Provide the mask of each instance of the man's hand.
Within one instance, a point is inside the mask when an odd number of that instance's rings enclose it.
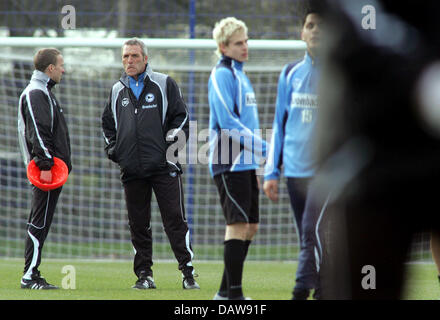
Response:
[[[47,184],[52,183],[52,174],[50,170],[44,171],[42,170],[40,173],[40,181]]]
[[[266,180],[263,185],[263,189],[267,197],[271,200],[275,202],[279,201],[278,200],[278,180],[274,179],[275,180]]]

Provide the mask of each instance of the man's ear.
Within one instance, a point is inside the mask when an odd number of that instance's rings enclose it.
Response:
[[[220,43],[219,45],[219,49],[222,54],[224,54],[225,48],[226,50],[226,45],[224,43]]]
[[[145,56],[144,59],[144,63],[147,64],[148,62],[148,56]]]
[[[46,73],[51,73],[53,70],[54,65],[53,64],[49,64],[46,69],[45,72]]]

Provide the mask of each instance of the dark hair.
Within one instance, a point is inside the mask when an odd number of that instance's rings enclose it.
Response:
[[[302,23],[301,26],[303,27],[309,14],[316,14],[322,16],[323,10],[320,5],[319,1],[320,0],[316,1],[311,0],[306,3],[305,8],[303,11]]]
[[[33,60],[35,69],[41,71],[41,72],[45,72],[46,68],[51,64],[56,65],[58,55],[62,55],[60,51],[54,48],[46,48],[44,49],[40,49],[35,55]]]

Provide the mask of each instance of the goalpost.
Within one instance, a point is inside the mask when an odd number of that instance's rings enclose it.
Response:
[[[101,128],[101,115],[111,87],[119,78],[122,72],[121,47],[125,39],[79,38],[7,38],[0,38],[0,124],[0,244],[0,257],[23,257],[24,239],[30,204],[30,189],[19,151],[17,139],[17,111],[18,97],[27,84],[33,71],[32,58],[36,50],[42,47],[55,47],[61,50],[65,59],[66,73],[61,83],[53,89],[64,110],[71,137],[73,170],[62,192],[44,251],[45,257],[64,258],[133,258],[133,253],[130,238],[124,197],[117,166],[106,158]],[[166,73],[173,77],[179,85],[189,108],[193,135],[208,128],[209,116],[207,85],[210,72],[216,62],[214,41],[207,39],[143,39],[148,47],[149,62],[154,70]],[[183,166],[184,173],[185,205],[196,260],[223,260],[224,220],[216,188],[209,174],[208,165],[201,163],[188,161]],[[283,65],[302,58],[305,47],[303,41],[285,40],[249,40],[250,60],[244,66],[256,93],[263,138],[270,140],[264,134],[266,129],[271,129],[274,112],[278,77]],[[298,238],[284,179],[280,183],[280,198],[278,203],[272,203],[262,194],[260,198],[260,228],[250,249],[248,260],[295,260],[298,254]],[[153,259],[175,259],[165,234],[157,205],[153,196],[152,207]],[[417,242],[416,259],[430,259],[426,235],[422,235]],[[187,147],[187,158],[199,151],[206,141],[196,141]]]

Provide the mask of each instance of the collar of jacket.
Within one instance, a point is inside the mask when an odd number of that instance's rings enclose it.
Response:
[[[55,81],[50,78],[47,74],[38,70],[34,70],[33,75],[32,73],[31,81],[38,81],[43,82],[46,88],[51,89],[56,83]]]
[[[315,66],[319,65],[319,59],[315,57],[315,58],[312,57],[307,50],[306,50],[304,58],[305,61],[313,66]]]
[[[131,83],[135,82],[134,83],[141,81],[139,82],[144,82],[145,76],[146,76],[146,72],[145,71],[137,75],[137,81],[134,77],[128,76],[128,78],[131,82]]]
[[[224,62],[229,65],[239,70],[242,70],[243,68],[244,63],[231,58],[231,57],[226,56],[222,55],[220,62]]]
[[[143,81],[145,85],[146,80],[150,78],[153,72],[153,71],[150,65],[148,63],[145,70],[141,73],[145,73],[145,74]],[[130,87],[129,84],[129,77],[124,71],[121,76],[120,80],[126,87]]]

